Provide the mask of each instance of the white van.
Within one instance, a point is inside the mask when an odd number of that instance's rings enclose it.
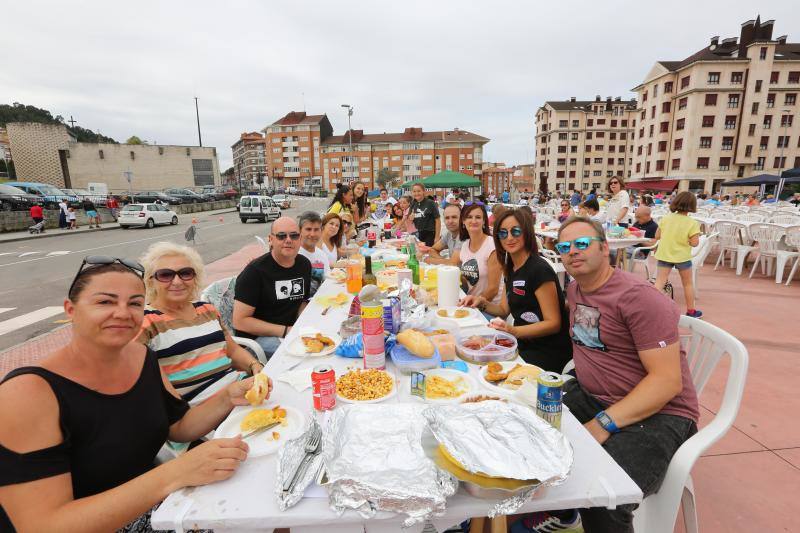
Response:
[[[247,195],[240,198],[239,207],[239,216],[242,223],[246,223],[248,219],[256,219],[263,223],[281,216],[281,209],[270,196]]]

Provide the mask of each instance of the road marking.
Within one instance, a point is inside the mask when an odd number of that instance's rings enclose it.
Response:
[[[59,256],[68,254],[72,253],[69,251],[55,251],[48,253],[46,257],[55,256]]]
[[[42,308],[32,312],[1,322],[0,323],[0,336],[16,330],[36,322],[55,316],[64,312],[63,306],[51,306]]]
[[[27,256],[32,255],[43,253],[42,251],[34,251],[32,252],[26,252],[19,255],[18,257],[23,257]]]
[[[5,312],[12,311],[16,309],[16,307],[14,308],[0,308],[0,314]]]
[[[0,256],[9,255],[11,255],[15,253],[16,252],[6,252],[4,253],[0,253]]]

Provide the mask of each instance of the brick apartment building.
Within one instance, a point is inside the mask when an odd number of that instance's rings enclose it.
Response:
[[[267,173],[266,160],[266,150],[267,142],[264,136],[258,132],[245,132],[240,135],[240,139],[231,146],[233,157],[234,180],[237,184],[252,183],[256,183],[259,178],[266,180]]]
[[[711,37],[708,45],[681,61],[657,61],[640,85],[635,87],[640,104],[636,111],[637,120],[632,179],[678,185],[681,190],[717,191],[722,181],[764,173],[779,174],[782,170],[800,166],[800,132],[798,98],[800,91],[800,43],[787,43],[787,36],[772,38],[774,20],[763,22],[758,19],[742,23],[739,39]]]
[[[631,173],[631,152],[637,116],[635,100],[607,97],[604,101],[599,95],[592,101],[579,101],[574,96],[564,101],[547,101],[536,112],[535,158],[536,172],[535,189],[544,191],[567,190],[575,189],[588,192],[590,188],[604,188],[608,178],[615,176],[629,177]]]
[[[372,190],[381,169],[387,169],[397,175],[397,184],[424,178],[442,170],[454,170],[481,178],[483,147],[490,139],[467,131],[457,130],[427,132],[420,128],[407,128],[401,133],[384,133],[372,134],[357,130],[340,135],[333,135],[333,129],[326,115],[308,115],[304,112],[293,111],[264,128],[264,154],[267,185],[277,187],[322,188],[332,192],[339,183],[351,183],[359,179]],[[241,139],[233,147],[246,142]],[[234,168],[238,157],[234,152]]]

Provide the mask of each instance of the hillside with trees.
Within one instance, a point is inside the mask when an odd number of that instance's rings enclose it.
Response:
[[[50,111],[32,106],[14,102],[12,105],[0,104],[0,127],[4,127],[9,122],[34,122],[48,124],[62,124],[66,126],[67,130],[75,136],[79,142],[91,142],[118,143],[114,139],[94,132],[92,130],[77,126],[71,126],[65,122],[63,116],[59,115],[53,116]]]

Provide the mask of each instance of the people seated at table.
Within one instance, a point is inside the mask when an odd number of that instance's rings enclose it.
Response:
[[[654,245],[659,241],[655,238],[659,227],[655,220],[652,219],[652,211],[650,207],[645,205],[640,205],[634,213],[635,223],[631,226],[644,232],[644,237],[651,240],[645,243],[635,245],[626,249],[631,256],[634,249],[640,247],[650,247]],[[641,257],[645,257],[650,253],[647,249],[640,252]]]
[[[307,258],[311,264],[311,280],[309,298],[314,296],[316,292],[327,276],[330,271],[329,257],[325,253],[318,245],[320,243],[322,231],[322,220],[319,214],[314,211],[304,211],[298,219],[298,223],[301,236],[299,254]]]
[[[670,205],[670,213],[662,218],[656,234],[659,243],[655,256],[658,261],[658,271],[655,285],[659,290],[663,289],[673,268],[677,269],[683,286],[687,309],[686,315],[698,318],[702,315],[702,311],[695,309],[695,302],[692,275],[692,248],[698,246],[701,232],[699,222],[687,214],[696,212],[696,198],[691,192],[683,191],[677,195]]]
[[[326,256],[329,267],[333,267],[338,259],[339,251],[342,241],[343,227],[341,218],[336,213],[327,213],[322,219],[322,227],[321,238],[319,239],[318,246]]]
[[[401,232],[404,234],[413,234],[417,232],[417,229],[414,222],[414,216],[411,210],[411,205],[413,202],[413,198],[408,195],[403,195],[398,202],[403,214],[400,227],[398,228],[398,233]]]
[[[751,193],[753,194],[748,195],[746,200],[744,204],[746,206],[758,206],[759,202],[755,193]]]
[[[390,196],[388,190],[385,188],[381,188],[379,192],[379,198],[375,212],[377,218],[381,219],[391,215],[391,209],[397,202],[397,200]]]
[[[491,213],[489,215],[489,223],[490,231],[493,226],[494,220],[505,210],[509,208],[500,203],[496,203],[498,204],[493,205],[491,209]]]
[[[340,256],[344,255],[344,248],[352,244],[357,244],[356,242],[357,232],[354,223],[353,215],[348,212],[344,212],[339,215],[342,221],[342,247],[339,251]]]
[[[340,214],[353,212],[353,201],[354,197],[353,192],[349,186],[345,184],[339,184],[336,192],[328,208],[327,212]]]
[[[73,324],[70,342],[44,358],[38,365],[19,368],[8,373],[0,386],[0,531],[87,531],[113,531],[127,527],[129,531],[150,531],[149,511],[172,492],[187,487],[203,485],[230,478],[247,456],[249,446],[238,437],[205,442],[164,465],[153,467],[157,453],[167,439],[185,442],[195,441],[217,426],[236,405],[245,405],[244,393],[252,386],[252,378],[231,383],[224,392],[193,408],[181,398],[160,368],[156,353],[133,340],[139,333],[145,306],[145,288],[142,265],[125,259],[97,256],[85,258],[63,301],[66,314]]]
[[[560,211],[557,216],[557,220],[562,223],[575,214],[571,206],[569,201],[565,199],[560,201]]]
[[[558,246],[566,271],[576,280],[567,287],[567,295],[576,379],[567,380],[564,385],[564,404],[647,496],[658,490],[674,452],[697,431],[698,402],[685,355],[681,350],[678,326],[679,312],[674,303],[642,278],[610,266],[608,258],[609,251],[602,225],[583,218],[573,218],[559,228]],[[633,533],[633,505],[625,504],[612,509],[602,508],[580,509],[580,521],[573,510],[539,513],[524,518],[512,526],[511,532],[554,531],[582,524],[586,532]]]
[[[553,268],[539,254],[533,230],[534,224],[530,213],[521,209],[504,211],[495,222],[494,243],[498,263],[502,265],[505,291],[498,303],[492,303],[480,295],[467,295],[460,304],[477,308],[491,315],[503,318],[511,314],[515,320],[513,326],[504,321],[492,322],[490,326],[513,335],[517,338],[520,356],[527,362],[548,371],[561,372],[567,362],[572,359],[572,345],[568,335],[568,316],[563,293]]]
[[[260,372],[263,366],[254,356],[234,342],[230,334],[222,324],[218,310],[211,303],[198,300],[205,279],[203,262],[197,251],[192,248],[170,242],[160,242],[151,245],[142,257],[147,305],[136,342],[146,345],[156,356],[161,369],[184,400],[192,401],[202,393],[205,398],[239,378],[238,370],[254,374]]]
[[[587,200],[580,204],[579,210],[579,214],[597,221],[601,223],[601,224],[605,222],[606,218],[605,213],[600,212],[600,208],[598,203],[596,199]]]
[[[500,283],[501,283],[502,268],[497,258],[494,241],[489,233],[488,220],[484,204],[473,203],[465,205],[461,212],[460,225],[460,238],[462,242],[461,248],[454,251],[453,264],[460,265],[463,291],[467,294],[474,296],[481,296],[488,302],[499,304],[502,296]]]
[[[354,218],[354,222],[356,226],[365,220],[366,220],[370,212],[369,204],[365,185],[361,182],[356,182],[352,188],[353,196],[352,207],[352,211]]]
[[[608,191],[612,194],[612,198],[608,202],[606,209],[607,220],[613,225],[627,227],[628,214],[631,206],[629,193],[625,189],[625,184],[623,178],[617,176],[610,178],[607,185]]]
[[[439,240],[431,247],[425,247],[424,250],[418,249],[419,258],[424,262],[428,264],[453,264],[454,252],[462,247],[462,243],[460,237],[460,223],[461,207],[457,204],[450,204],[443,210],[443,216],[446,230],[442,232]],[[446,250],[446,256],[441,255]],[[423,248],[421,242],[419,248]]]
[[[270,251],[249,263],[236,278],[233,323],[237,335],[253,339],[261,346],[268,358],[276,351],[310,298],[311,264],[307,258],[299,254],[301,233],[297,221],[284,215],[273,222],[269,236]]]
[[[435,202],[426,196],[424,184],[416,183],[411,187],[413,200],[410,206],[410,214],[419,240],[428,246],[432,246],[439,238],[441,227],[441,221],[438,207]]]

